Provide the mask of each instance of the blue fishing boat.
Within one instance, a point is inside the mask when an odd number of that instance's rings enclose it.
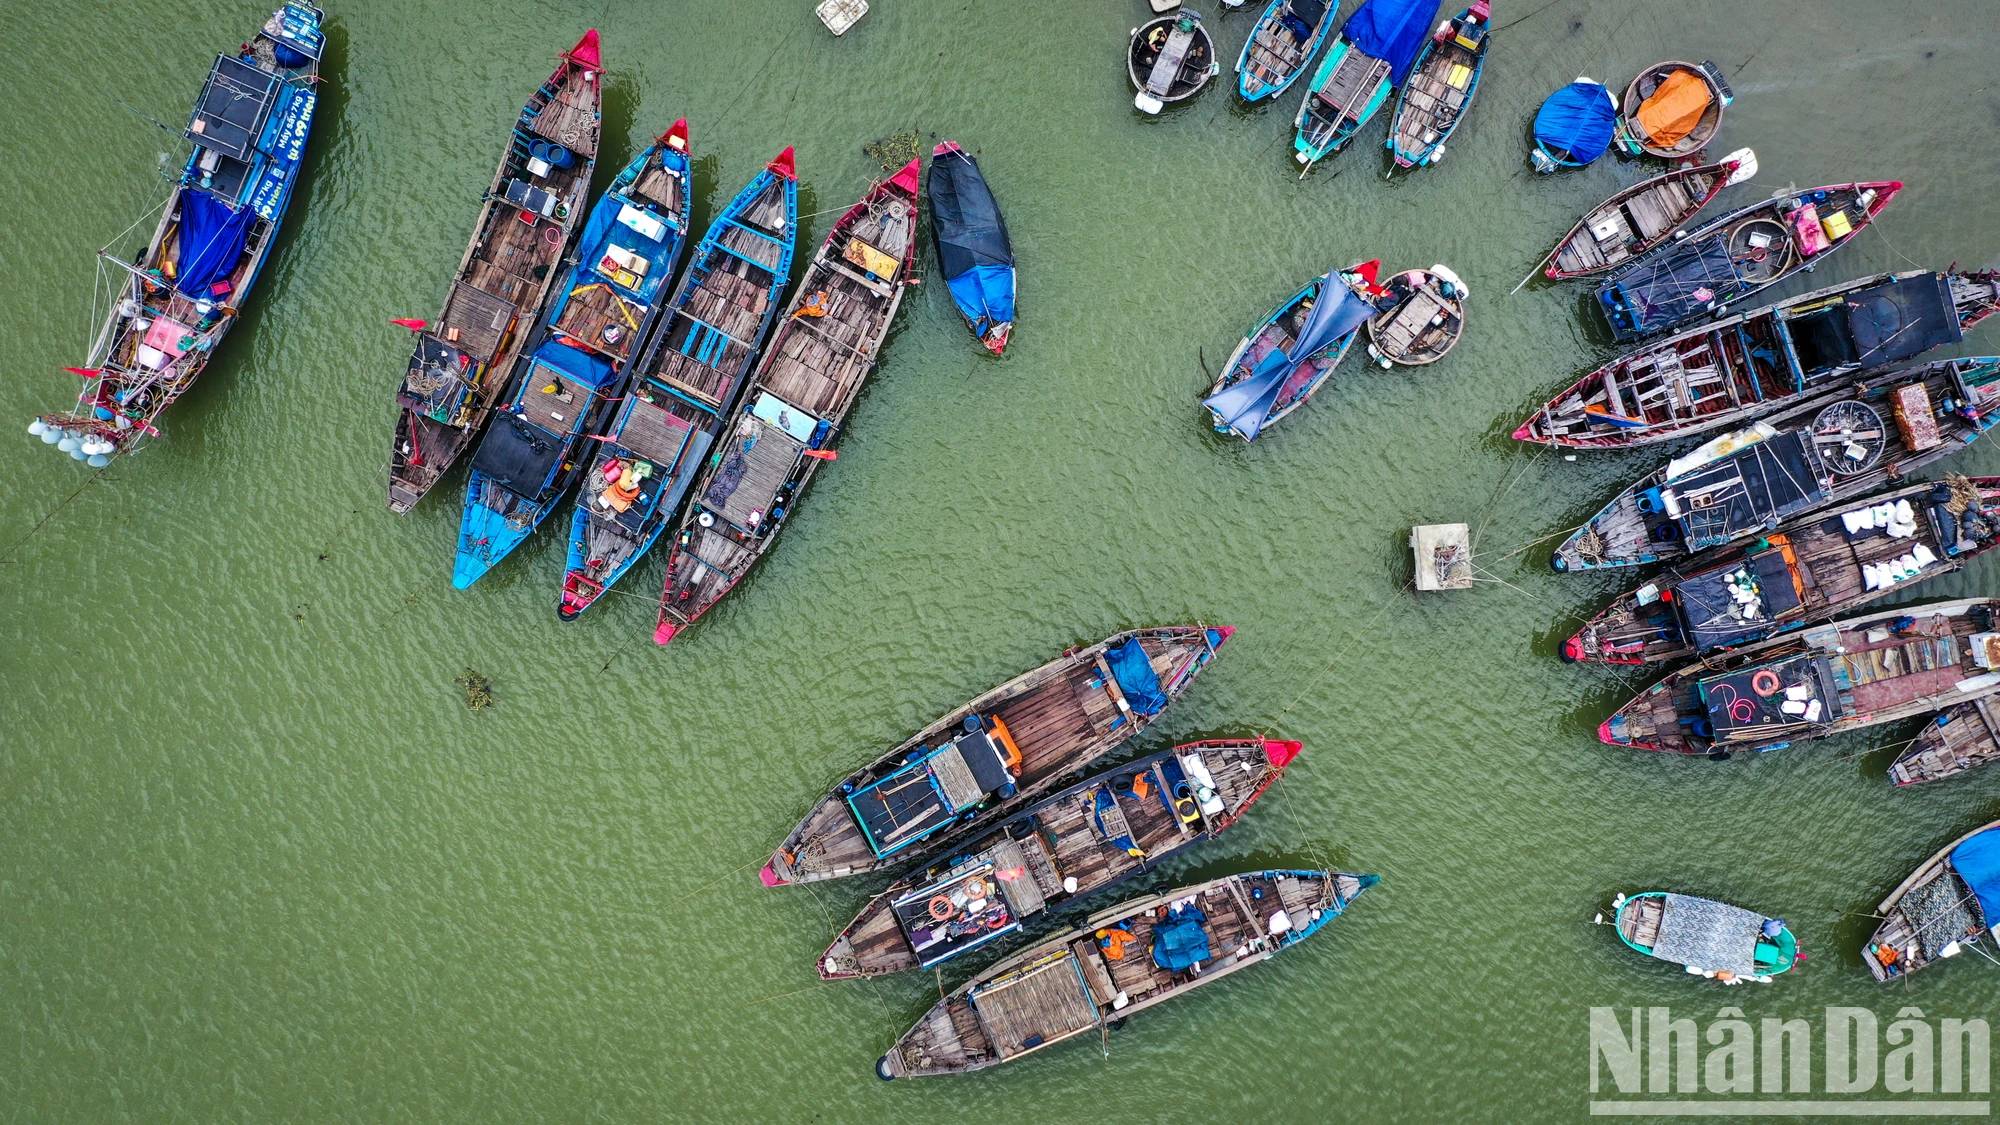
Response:
[[[1218,433],[1233,433],[1248,441],[1302,405],[1325,383],[1376,309],[1363,295],[1372,290],[1379,266],[1378,259],[1316,277],[1280,305],[1240,342],[1203,402]]]
[[[1491,30],[1489,0],[1477,0],[1455,17],[1440,24],[1420,54],[1407,81],[1403,83],[1388,143],[1398,167],[1413,167],[1436,163],[1445,153],[1445,145],[1471,107],[1487,55]]]
[[[586,472],[572,519],[559,616],[571,621],[631,569],[667,527],[735,402],[745,375],[771,328],[790,270],[797,230],[797,190],[792,148],[787,148],[721,211],[694,250],[687,270],[659,315],[660,322],[633,370],[624,399]]]
[[[1013,252],[1004,219],[976,161],[951,140],[935,147],[927,186],[942,274],[954,301],[974,335],[996,356],[1003,354],[1013,328],[1016,282]]]
[[[1438,9],[1438,0],[1368,0],[1343,25],[1341,33],[1314,76],[1296,119],[1295,160],[1308,169],[1319,160],[1346,147],[1358,132],[1383,107],[1414,66]]]
[[[1247,103],[1273,99],[1288,89],[1320,49],[1334,21],[1327,0],[1272,0],[1244,45],[1235,69],[1239,76],[1239,94]]]
[[[558,286],[542,329],[498,421],[489,428],[473,458],[454,568],[454,587],[466,588],[532,534],[578,477],[584,441],[596,438],[627,385],[629,363],[653,328],[667,286],[685,248],[690,190],[687,122],[682,118],[622,171],[589,214],[574,263]]]
[[[159,433],[154,423],[161,412],[189,389],[247,306],[293,193],[316,108],[319,61],[324,45],[321,9],[292,1],[278,8],[241,50],[216,57],[182,136],[195,144],[166,201],[147,249],[130,263],[99,253],[125,277],[83,366],[66,369],[86,381],[73,409],[39,415],[29,432],[75,459],[97,468]]]
[[[1572,83],[1554,92],[1538,110],[1533,127],[1535,147],[1530,156],[1536,172],[1550,174],[1563,167],[1584,167],[1599,158],[1610,145],[1619,117],[1616,99],[1606,87],[1587,77],[1580,77]]]

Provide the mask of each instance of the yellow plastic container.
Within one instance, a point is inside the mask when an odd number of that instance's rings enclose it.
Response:
[[[1462,90],[1466,88],[1472,74],[1472,69],[1464,64],[1455,64],[1447,75],[1447,83],[1454,89]]]
[[[1852,232],[1853,228],[1851,221],[1847,213],[1843,210],[1834,212],[1821,218],[1821,226],[1830,241],[1838,241]]]

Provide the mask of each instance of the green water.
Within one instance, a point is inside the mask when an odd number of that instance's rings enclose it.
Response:
[[[1539,100],[1579,72],[1620,82],[1659,57],[1718,60],[1739,94],[1714,151],[1754,144],[1764,170],[1735,206],[1787,184],[1901,177],[1911,185],[1879,225],[1786,293],[1879,269],[1995,263],[1999,37],[1986,4],[1557,3],[1505,4],[1476,109],[1442,165],[1384,182],[1383,125],[1302,183],[1287,153],[1296,97],[1246,110],[1223,82],[1157,121],[1134,114],[1120,56],[1139,0],[885,0],[839,41],[797,0],[600,4],[333,3],[325,98],[292,217],[247,319],[147,452],[113,466],[0,564],[0,1118],[10,1121],[1534,1121],[1587,1115],[1589,1007],[1661,1004],[1708,1022],[1719,1007],[1800,1018],[1833,1004],[2000,1018],[2000,968],[1970,955],[1890,990],[1858,961],[1872,904],[1941,843],[1996,815],[1998,772],[1895,793],[1880,731],[1726,765],[1603,748],[1593,727],[1644,679],[1559,664],[1555,646],[1631,578],[1553,576],[1528,541],[1579,522],[1650,459],[1533,457],[1506,436],[1531,406],[1610,351],[1574,289],[1507,292],[1583,208],[1651,170],[1615,160],[1549,180],[1528,171],[1525,135]],[[408,337],[387,319],[434,314],[512,115],[558,51],[594,24],[610,71],[602,178],[679,115],[691,121],[701,223],[783,145],[797,145],[802,214],[845,207],[873,172],[859,145],[911,126],[976,148],[1007,213],[1021,267],[1020,327],[1003,361],[980,352],[935,282],[911,294],[839,449],[775,551],[736,593],[668,649],[650,644],[658,554],[577,624],[556,621],[562,541],[553,525],[467,593],[449,587],[462,473],[404,518],[384,511],[386,446]],[[1134,751],[1259,730],[1304,740],[1302,759],[1243,824],[1161,873],[1178,881],[1253,864],[1329,864],[1384,876],[1346,917],[1294,953],[1092,1039],[971,1079],[878,1083],[871,1063],[937,996],[932,978],[819,986],[812,960],[874,885],[763,890],[754,870],[829,781],[959,702],[1065,648],[1129,626],[1198,620],[1240,628],[1220,659]],[[63,403],[91,329],[92,251],[142,240],[118,233],[163,195],[159,154],[185,151],[131,108],[178,125],[214,52],[245,39],[267,10],[253,0],[96,4],[0,5],[0,419],[0,551],[76,490],[89,473],[23,432],[32,413]],[[1443,364],[1414,373],[1348,364],[1314,402],[1251,447],[1210,433],[1194,401],[1243,330],[1317,271],[1376,255],[1394,269],[1450,263],[1471,285],[1470,336]],[[1703,986],[1584,924],[1616,891],[1658,886],[1722,897],[1789,920],[1813,960],[1769,989]],[[1410,523],[1470,521],[1490,583],[1450,596],[1405,594]],[[1925,598],[1992,591],[1998,559],[1922,589]],[[469,665],[492,677],[496,706],[472,715],[452,681]],[[1229,60],[1254,19],[1202,4]],[[2000,473],[2000,446],[1979,446],[1944,468]],[[1989,326],[1962,353],[2000,352]]]

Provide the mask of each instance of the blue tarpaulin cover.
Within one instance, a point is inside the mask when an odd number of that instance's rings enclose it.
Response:
[[[1368,0],[1343,26],[1342,32],[1362,53],[1388,62],[1391,67],[1391,81],[1397,85],[1402,84],[1428,36],[1438,9],[1438,0]]]
[[[955,303],[982,336],[991,326],[1013,322],[1015,289],[1014,258],[1004,219],[974,157],[953,149],[933,158],[928,184],[934,232],[942,270]]]
[[[1565,151],[1576,164],[1588,164],[1603,154],[1612,139],[1617,113],[1606,88],[1599,83],[1578,81],[1556,91],[1543,104],[1535,117],[1534,134],[1537,141],[1548,148]]]
[[[1201,910],[1191,904],[1171,908],[1168,917],[1154,925],[1152,933],[1152,954],[1156,965],[1172,972],[1184,971],[1198,962],[1210,959],[1211,953],[1208,937],[1202,925],[1206,918]]]
[[[601,387],[611,379],[614,369],[607,360],[552,340],[543,344],[533,356],[537,362],[551,367],[589,387]],[[540,388],[530,386],[527,391],[532,394]]]
[[[1157,675],[1138,638],[1132,637],[1117,647],[1106,651],[1105,659],[1130,707],[1139,714],[1152,715],[1163,709],[1169,701],[1163,692]]]
[[[1333,343],[1359,329],[1376,311],[1330,273],[1321,279],[1320,294],[1333,293],[1333,299],[1317,299],[1298,338],[1290,349],[1274,349],[1244,378],[1203,401],[1231,430],[1251,440],[1260,432],[1284,384],[1302,364]]]
[[[1988,829],[1959,844],[1952,852],[1951,860],[1954,869],[1976,895],[1985,921],[1989,926],[2000,917],[2000,829]]]
[[[240,259],[254,213],[248,207],[234,212],[202,190],[186,190],[181,197],[182,216],[179,237],[179,272],[175,288],[191,298],[208,297],[208,287],[231,272]]]

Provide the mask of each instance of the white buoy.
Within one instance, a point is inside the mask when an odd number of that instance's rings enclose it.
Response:
[[[43,430],[41,437],[44,443],[52,445],[57,444],[62,438],[60,430],[50,427]]]
[[[86,461],[92,468],[102,468],[106,466],[110,463],[110,457],[103,453],[90,456]]]
[[[28,431],[31,435],[38,436],[42,435],[47,429],[46,424],[39,419],[33,419],[29,426]]]
[[[77,450],[80,444],[78,439],[71,437],[60,437],[57,443],[59,451],[67,453],[73,452]]]
[[[77,449],[70,452],[73,459],[81,461],[87,460],[89,455],[83,453],[81,449]]]

